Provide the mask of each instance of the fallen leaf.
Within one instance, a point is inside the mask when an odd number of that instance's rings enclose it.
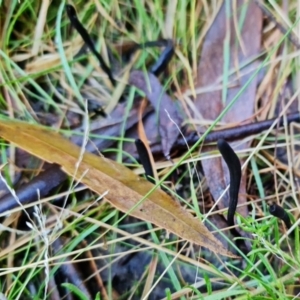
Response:
[[[145,73],[142,71],[135,70],[131,72],[129,79],[129,84],[133,85],[141,90],[145,93],[147,98],[151,103],[154,108],[159,115],[159,130],[163,152],[166,158],[170,159],[170,151],[173,145],[178,138],[179,132],[177,126],[180,127],[183,120],[182,116],[180,115],[175,102],[167,95],[158,79],[154,74],[150,73]]]
[[[80,147],[75,145],[57,133],[38,126],[17,121],[6,121],[2,120],[0,123],[0,136],[32,154],[51,163],[59,164],[65,172],[87,186],[96,193],[101,194],[108,192],[105,198],[114,206],[118,209],[135,217],[148,221],[169,231],[189,241],[205,247],[214,252],[228,256],[235,256],[225,249],[222,245],[199,220],[193,217],[168,195],[160,189],[155,189],[145,200],[144,197],[154,186],[146,180],[138,176],[133,172],[124,166],[113,161],[90,153],[84,153],[79,164],[78,163],[81,151]]]
[[[85,150],[89,152],[96,152],[98,153],[112,145],[114,140],[104,137],[118,136],[122,129],[124,116],[125,104],[122,103],[117,105],[109,118],[93,120],[90,125],[90,133],[99,137],[92,137],[86,145]],[[34,202],[38,198],[37,190],[39,190],[39,196],[42,198],[49,194],[50,191],[66,180],[67,176],[60,168],[58,165],[54,165],[49,168],[44,168],[45,170],[37,175],[31,180],[18,187],[15,191],[21,204],[23,205],[30,202]],[[20,206],[16,202],[14,196],[6,189],[4,184],[0,182],[0,189],[3,193],[5,190],[6,195],[0,198],[0,214]],[[139,105],[135,104],[132,108],[126,120],[125,129],[131,128],[138,120],[138,113],[137,108]],[[32,157],[22,150],[18,149],[17,159],[18,157],[17,165],[21,168],[27,167],[28,163],[32,161]],[[83,127],[72,130],[74,134],[70,139],[74,144],[81,145],[83,141],[83,134],[85,129],[83,124]],[[149,111],[148,107],[145,112]]]
[[[217,90],[198,95],[195,101],[195,105],[204,119],[212,121],[216,119],[226,106],[237,94],[252,75],[258,62],[254,60],[253,62],[249,63],[250,59],[256,57],[260,52],[262,20],[262,15],[261,11],[253,1],[238,0],[235,5],[230,0],[227,4],[224,2],[206,35],[203,45],[200,62],[198,66],[198,80],[196,86],[198,88],[220,84],[220,79],[224,78],[224,54],[226,41],[228,38],[229,44],[229,70],[233,70],[233,74],[228,79],[228,86],[225,104],[223,103],[222,96],[222,90]],[[257,78],[255,77],[222,120],[223,123],[235,123],[244,122],[250,119],[254,114]],[[219,199],[224,190],[229,183],[229,173],[225,164],[220,158],[203,160],[203,167],[211,193],[215,200]],[[239,198],[239,204],[246,203],[246,175],[244,172],[241,183]],[[229,203],[229,195],[226,193],[218,204],[219,209],[227,208]],[[251,142],[246,142],[230,143],[234,150],[247,148]],[[236,210],[244,216],[248,216],[248,210],[246,204]],[[231,5],[229,17],[226,13],[226,4]],[[247,10],[244,16],[243,12],[244,8]],[[241,22],[243,28],[238,27]],[[204,128],[198,130],[203,132]]]

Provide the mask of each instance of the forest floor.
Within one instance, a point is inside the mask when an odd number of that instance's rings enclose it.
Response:
[[[300,299],[299,187],[300,169],[299,109],[300,55],[300,8],[297,1],[208,1],[182,0],[118,1],[49,1],[14,0],[0,2],[0,122],[1,154],[0,193],[0,287],[1,299],[207,299]]]

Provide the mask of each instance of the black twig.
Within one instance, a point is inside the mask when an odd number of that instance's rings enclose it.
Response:
[[[225,129],[219,130],[214,131],[209,133],[206,137],[204,142],[207,143],[214,142],[219,139],[223,139],[231,141],[237,140],[246,137],[263,132],[265,130],[269,129],[272,124],[279,118],[273,118],[271,119],[257,122]],[[186,135],[186,140],[179,139],[174,146],[174,148],[178,147],[182,148],[186,148],[186,143],[192,145],[196,143],[199,139],[199,133],[193,132],[187,136]],[[287,125],[293,122],[300,122],[300,113],[299,112],[295,113],[291,113],[286,116],[286,121]],[[278,122],[278,126],[281,127],[284,125],[285,120],[282,116]]]
[[[34,178],[28,183],[24,185],[17,189],[16,193],[19,203],[16,200],[12,194],[10,193],[0,198],[0,214],[11,210],[19,206],[19,204],[25,205],[31,201],[36,201],[37,197],[43,198],[48,195],[51,190],[55,188],[60,184],[68,178],[67,174],[62,171],[58,165],[52,165],[51,167]],[[39,193],[36,191],[39,190]]]

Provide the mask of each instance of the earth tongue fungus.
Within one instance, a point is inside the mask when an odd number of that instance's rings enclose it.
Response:
[[[66,11],[69,19],[72,25],[77,31],[80,35],[87,46],[96,57],[98,59],[100,66],[104,71],[107,75],[111,82],[113,86],[116,86],[116,82],[111,69],[105,62],[102,56],[98,53],[90,36],[86,29],[83,26],[78,19],[75,9],[72,5],[66,5]],[[136,50],[145,48],[150,47],[165,47],[165,48],[160,57],[154,65],[150,68],[150,72],[157,76],[163,72],[172,58],[174,53],[174,45],[172,40],[168,39],[164,39],[156,41],[150,41],[140,44],[134,44],[130,51],[131,56]]]
[[[270,205],[269,210],[270,214],[282,220],[285,224],[287,229],[289,229],[291,226],[291,221],[289,215],[285,209],[278,205],[278,204],[275,203]]]
[[[230,175],[230,190],[229,188],[230,200],[228,210],[227,220],[228,226],[234,226],[234,217],[236,210],[238,202],[238,196],[241,179],[241,165],[239,159],[236,154],[227,142],[223,139],[219,139],[217,143],[218,148],[220,152],[228,167]],[[269,206],[269,210],[270,214],[274,216],[283,221],[288,230],[291,226],[291,222],[290,217],[287,211],[282,207],[275,203],[274,203]],[[235,229],[231,230],[233,234],[237,233]]]
[[[147,149],[145,145],[142,140],[138,139],[136,139],[135,142],[139,158],[143,167],[144,168],[146,177],[148,181],[154,184],[156,182],[152,179],[154,178],[154,174],[150,159]]]
[[[219,139],[217,143],[218,148],[220,152],[228,167],[230,175],[230,190],[229,188],[230,200],[228,210],[227,221],[229,226],[234,226],[234,217],[238,201],[238,196],[241,179],[241,165],[239,159],[236,154],[227,142],[223,139]]]

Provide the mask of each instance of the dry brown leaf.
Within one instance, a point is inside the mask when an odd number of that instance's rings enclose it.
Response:
[[[76,172],[80,154],[80,148],[58,134],[52,131],[44,129],[38,126],[15,121],[3,121],[0,122],[0,136],[32,154],[51,163],[59,164],[65,172],[89,187],[92,190],[99,194],[107,192],[106,199],[114,206],[118,209],[135,217],[148,221],[169,231],[187,240],[208,248],[214,252],[228,256],[234,256],[222,246],[221,242],[216,239],[201,222],[193,217],[168,195],[159,189],[155,189],[145,201],[140,202],[144,197],[154,186],[143,178],[139,177],[126,167],[111,160],[88,153],[84,154]],[[131,209],[138,203],[140,203],[136,209]]]
[[[156,76],[151,73],[145,73],[142,71],[135,70],[130,73],[129,83],[134,86],[138,88],[144,92],[154,108],[159,115],[159,130],[163,152],[166,158],[170,158],[170,151],[173,145],[177,139],[179,134],[178,126],[179,128],[183,120],[182,116],[180,115],[175,103],[166,93],[163,87]]]
[[[218,90],[198,95],[195,104],[198,110],[204,119],[212,121],[216,119],[226,106],[236,95],[253,74],[257,62],[255,61],[243,67],[244,64],[259,54],[261,42],[262,14],[257,5],[252,1],[239,0],[227,2],[231,7],[230,16],[226,15],[225,1],[206,35],[202,49],[201,58],[198,68],[198,75],[197,88],[220,84],[219,80],[222,79],[224,70],[224,47],[226,39],[230,36],[229,50],[230,56],[230,61],[229,70],[234,70],[233,74],[229,77],[229,81],[226,100],[225,104],[222,103],[222,90]],[[254,114],[257,79],[255,77],[222,120],[223,123],[236,123],[249,120]],[[216,158],[203,161],[203,167],[210,190],[215,200],[219,198],[226,187],[229,183],[229,173],[226,165],[221,158]],[[239,204],[246,203],[246,176],[244,173],[240,188]],[[227,208],[229,203],[229,196],[227,193],[221,200],[218,205],[220,209]],[[244,205],[236,210],[244,216],[248,215],[247,205]],[[239,23],[243,17],[242,10],[247,7],[245,19],[243,23],[242,29],[239,29]],[[249,148],[249,142],[241,144],[238,149]],[[236,143],[232,143],[233,148],[237,150]]]

